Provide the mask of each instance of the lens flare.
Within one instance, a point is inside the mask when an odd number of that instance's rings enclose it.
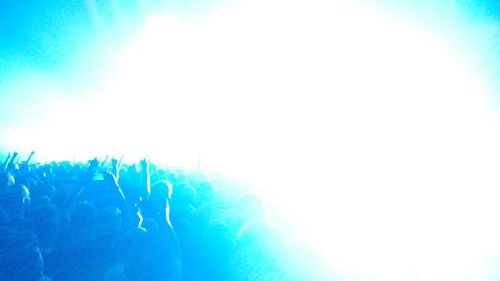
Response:
[[[126,154],[133,158],[154,154],[157,161],[194,167],[200,154],[202,166],[246,179],[254,184],[265,198],[292,222],[301,235],[308,238],[339,280],[492,280],[500,275],[494,263],[500,252],[500,229],[496,221],[500,163],[499,124],[488,99],[493,89],[481,78],[486,74],[473,63],[475,59],[445,36],[411,23],[406,23],[363,5],[343,2],[313,1],[307,5],[276,1],[241,1],[215,10],[208,16],[192,21],[169,15],[149,17],[140,36],[134,38],[123,51],[105,83],[88,95],[86,100],[67,100],[53,106],[40,129],[13,131],[10,140],[40,139],[40,149],[50,159],[67,157],[77,150],[79,159],[96,154]],[[454,14],[447,26],[454,32],[468,27]]]

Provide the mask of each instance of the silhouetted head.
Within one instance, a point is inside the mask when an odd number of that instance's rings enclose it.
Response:
[[[122,215],[121,211],[116,207],[112,207],[110,206],[105,208],[98,211],[95,220],[95,233],[96,239],[111,239],[113,240],[119,237],[122,229]]]
[[[0,271],[0,280],[32,281],[41,278],[43,274],[43,259],[35,236],[29,232],[13,232],[8,235],[2,235],[0,238],[0,258],[1,262]]]
[[[54,185],[47,183],[42,183],[38,185],[37,191],[37,195],[40,196],[46,196],[50,198],[52,198],[54,195],[56,191],[56,189]]]
[[[157,201],[158,200],[170,200],[172,196],[172,192],[173,190],[172,185],[169,181],[165,180],[156,183],[152,185],[151,190],[150,199]]]
[[[95,205],[90,202],[86,201],[82,201],[77,203],[70,213],[69,220],[71,229],[72,237],[70,237],[76,241],[88,241],[93,239],[94,222],[96,214],[96,210]]]
[[[13,175],[10,172],[0,171],[0,188],[3,188],[13,186],[15,183],[15,179]]]
[[[195,189],[191,186],[187,184],[178,185],[174,186],[174,190],[172,195],[171,206],[173,215],[181,215],[189,213],[194,210],[194,206],[196,206],[197,202],[197,194]]]
[[[59,231],[59,227],[60,215],[59,210],[56,206],[48,204],[49,205],[43,205],[35,206],[30,213],[30,223],[34,232],[38,239],[42,252],[50,251],[57,236]]]
[[[2,194],[0,196],[0,203],[10,215],[11,219],[18,218],[23,218],[26,210],[30,203],[30,193],[26,186],[22,185],[13,185],[2,190]]]
[[[261,198],[255,194],[247,193],[242,196],[238,202],[237,207],[242,215],[244,219],[264,219],[266,215],[266,209],[264,204]]]
[[[195,173],[190,179],[190,180],[198,195],[200,200],[203,200],[200,203],[206,202],[212,200],[212,199],[214,195],[214,188],[211,181],[210,177],[208,175],[201,173]]]

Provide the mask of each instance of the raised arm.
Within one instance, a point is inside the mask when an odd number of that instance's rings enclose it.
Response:
[[[141,175],[143,187],[143,199],[145,199],[149,197],[151,193],[151,188],[150,169],[150,164],[149,159],[145,158],[140,162],[141,166]]]
[[[120,169],[121,171],[121,166],[123,159],[123,155],[118,161],[114,156],[111,160],[111,173],[113,173],[116,178],[119,179]]]
[[[8,164],[11,156],[11,153],[9,152],[4,162],[2,162],[2,166],[5,170],[6,169],[8,168]]]
[[[5,167],[7,169],[12,166],[15,162],[19,154],[17,153],[19,152],[14,152],[11,158],[10,157],[10,161],[7,161]]]
[[[32,159],[32,157],[35,155],[35,151],[32,151],[28,157],[25,161],[24,164],[28,165]]]

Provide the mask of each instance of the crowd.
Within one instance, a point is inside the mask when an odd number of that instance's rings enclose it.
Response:
[[[300,246],[290,233],[286,234],[268,218],[266,207],[260,197],[216,174],[211,174],[198,170],[191,171],[178,168],[161,168],[144,159],[138,163],[125,164],[116,159],[91,160],[87,163],[57,162],[39,164],[32,161],[33,153],[23,162],[16,152],[0,164],[0,281],[35,281],[39,280],[64,281],[97,281],[238,280],[312,280],[310,268],[305,270],[298,250]]]

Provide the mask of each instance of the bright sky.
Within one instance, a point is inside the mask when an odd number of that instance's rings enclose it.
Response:
[[[499,33],[493,5],[482,8],[470,0],[464,4],[437,4],[435,0],[417,4],[409,1],[395,5],[386,0],[383,5],[335,1],[240,1],[211,6],[196,14],[172,12],[149,14],[129,35],[113,40],[95,40],[95,49],[64,62],[69,65],[46,71],[46,62],[25,67],[12,56],[7,67],[8,77],[0,81],[1,142],[8,149],[16,149],[27,153],[35,147],[43,159],[88,158],[96,154],[127,154],[131,159],[148,154],[160,161],[193,166],[201,152],[203,165],[242,177],[259,185],[267,199],[280,206],[318,246],[339,276],[350,280],[497,280],[499,276],[500,239],[498,195],[500,163],[500,133],[497,100]]]

